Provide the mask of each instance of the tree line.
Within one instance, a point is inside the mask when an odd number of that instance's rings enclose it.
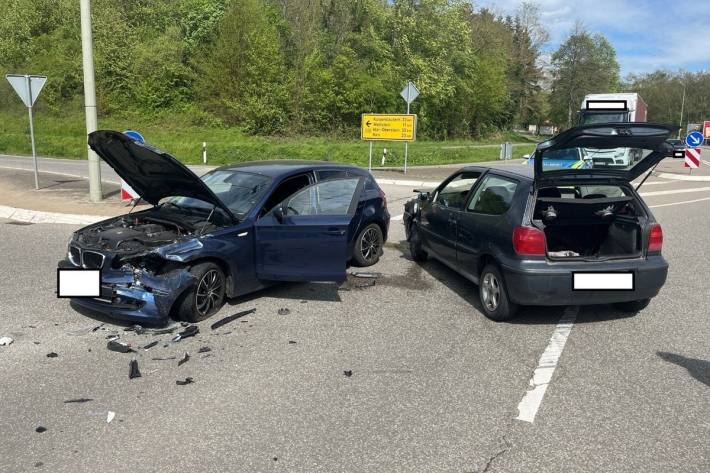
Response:
[[[411,108],[419,117],[419,136],[435,139],[479,137],[504,129],[548,121],[570,127],[584,94],[637,88],[648,100],[651,117],[673,117],[678,82],[707,84],[707,74],[683,75],[664,72],[635,76],[621,83],[614,48],[603,36],[591,34],[579,24],[545,65],[541,54],[549,37],[535,5],[523,1],[512,16],[500,16],[487,9],[476,9],[468,0],[92,0],[96,78],[99,109],[102,114],[121,114],[128,109],[147,117],[170,114],[189,116],[193,123],[237,127],[252,134],[353,134],[363,112],[404,112],[404,103],[398,93],[410,78],[422,92]],[[43,105],[59,114],[68,106],[82,103],[81,42],[77,0],[8,0],[0,18],[0,72],[44,73],[51,78],[42,94]],[[0,86],[0,107],[10,106],[14,99],[8,85]]]

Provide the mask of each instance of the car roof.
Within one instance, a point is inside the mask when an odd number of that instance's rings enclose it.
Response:
[[[255,161],[231,164],[217,168],[216,170],[230,170],[254,173],[274,177],[304,171],[339,168],[355,170],[361,174],[365,174],[367,170],[352,165],[323,161],[291,160],[286,159],[284,160],[273,160]]]
[[[510,166],[501,167],[487,166],[469,166],[462,168],[462,171],[481,171],[490,170],[502,175],[508,175],[512,177],[521,177],[532,180],[534,176],[534,171],[532,166],[524,166],[512,165]]]

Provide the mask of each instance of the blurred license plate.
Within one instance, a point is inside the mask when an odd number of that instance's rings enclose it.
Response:
[[[573,290],[634,290],[634,273],[630,272],[613,272],[607,273],[591,272],[573,272]]]

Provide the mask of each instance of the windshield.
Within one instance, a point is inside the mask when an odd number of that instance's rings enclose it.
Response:
[[[271,182],[271,178],[261,175],[237,171],[225,170],[218,170],[206,174],[200,178],[220,200],[241,220],[263,196]],[[171,197],[165,201],[182,207],[211,210],[212,206],[204,201],[188,197]]]
[[[610,123],[627,122],[627,112],[613,112],[609,113],[583,113],[580,125],[581,124],[585,125],[590,124],[606,123]]]

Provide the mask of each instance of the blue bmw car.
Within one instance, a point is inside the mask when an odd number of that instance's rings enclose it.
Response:
[[[264,161],[225,166],[209,172],[200,178],[169,154],[115,131],[98,131],[89,135],[89,146],[153,208],[99,222],[76,231],[69,242],[67,257],[58,263],[60,268],[101,269],[101,297],[72,299],[73,304],[116,318],[146,323],[163,324],[171,317],[198,322],[218,311],[226,299],[250,293],[279,281],[341,281],[346,279],[346,265],[370,266],[378,261],[387,237],[389,218],[385,194],[366,170],[352,166],[324,162]]]

